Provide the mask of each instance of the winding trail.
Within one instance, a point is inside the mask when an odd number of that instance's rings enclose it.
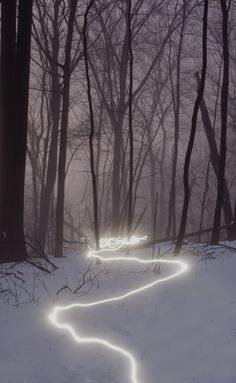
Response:
[[[125,256],[113,257],[109,257],[105,258],[100,255],[101,253],[114,251],[115,252],[125,246],[136,245],[147,238],[146,236],[140,237],[134,236],[130,238],[123,238],[119,237],[115,238],[107,238],[101,239],[100,243],[101,249],[97,251],[91,249],[86,257],[98,259],[103,262],[118,261],[131,262],[135,262],[143,264],[155,264],[159,263],[176,265],[180,266],[180,270],[167,277],[161,278],[135,289],[129,291],[125,294],[106,299],[104,299],[88,303],[76,303],[65,306],[55,306],[49,316],[50,320],[55,327],[61,330],[66,330],[72,336],[74,340],[81,344],[87,343],[94,344],[99,344],[111,350],[120,354],[128,360],[130,367],[130,383],[142,383],[138,377],[137,363],[134,356],[125,348],[115,344],[111,341],[104,338],[90,337],[84,337],[76,332],[73,327],[66,323],[61,323],[58,317],[60,312],[66,311],[75,308],[83,308],[101,305],[123,300],[131,296],[139,293],[151,288],[160,283],[166,282],[179,276],[188,270],[188,265],[181,260],[174,260],[158,259],[146,260],[134,257]]]

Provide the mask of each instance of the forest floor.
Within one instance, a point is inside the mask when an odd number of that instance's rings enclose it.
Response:
[[[138,383],[236,383],[236,252],[226,247],[197,245],[185,245],[182,257],[189,265],[189,271],[172,280],[159,284],[151,289],[122,301],[81,310],[77,308],[63,314],[63,322],[70,323],[76,331],[86,335],[106,338],[130,351],[135,356],[138,367]],[[161,274],[153,273],[153,266],[116,262],[99,265],[85,257],[85,253],[68,252],[67,257],[54,261],[60,268],[49,274],[41,271],[28,264],[0,266],[0,290],[8,290],[0,294],[0,383],[131,383],[129,367],[126,360],[103,346],[76,343],[69,334],[54,327],[48,318],[55,305],[79,302],[85,303],[118,295],[160,278],[167,276],[176,271],[177,267],[161,265]],[[164,244],[155,250],[168,259],[171,259],[172,245]],[[150,259],[151,249],[130,251],[129,255]],[[226,244],[236,248],[236,242]]]

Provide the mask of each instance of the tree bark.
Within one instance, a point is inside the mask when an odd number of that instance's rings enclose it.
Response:
[[[45,186],[43,183],[41,192],[40,205],[39,228],[38,237],[41,248],[44,249],[45,245],[49,219],[50,203],[56,180],[58,149],[58,141],[60,118],[61,93],[58,64],[59,48],[58,14],[60,1],[56,1],[54,4],[53,36],[52,39],[52,56],[50,60],[51,80],[52,81],[50,105],[52,117],[52,128],[50,146],[49,150],[47,172]]]
[[[133,220],[133,213],[134,215],[133,208],[133,154],[134,150],[133,141],[133,125],[132,106],[133,100],[132,96],[133,92],[133,63],[132,40],[132,35],[131,18],[132,4],[132,0],[128,0],[127,15],[126,19],[127,24],[128,36],[128,45],[129,67],[129,100],[128,98],[129,108],[128,112],[129,116],[129,147],[130,151],[129,156],[129,191],[128,189],[129,196],[128,201],[129,199],[128,210],[128,237],[130,237],[132,232]]]
[[[196,132],[198,111],[199,111],[201,101],[204,93],[205,83],[207,64],[207,38],[208,16],[208,0],[204,0],[204,5],[203,27],[202,46],[202,62],[201,81],[197,97],[195,103],[192,118],[192,123],[190,136],[186,155],[184,167],[184,175],[183,179],[184,185],[184,201],[181,219],[179,232],[175,248],[175,255],[179,254],[181,249],[185,232],[186,226],[189,203],[190,198],[189,175],[189,170],[191,158],[192,151]]]
[[[223,47],[223,78],[222,82],[221,103],[221,127],[220,150],[220,155],[218,177],[217,198],[214,219],[212,236],[211,240],[212,244],[217,244],[219,240],[220,236],[221,212],[224,194],[225,176],[225,170],[227,147],[227,127],[228,105],[229,79],[229,58],[228,35],[228,12],[226,0],[220,0],[223,18],[222,23]]]
[[[93,108],[91,90],[91,86],[89,70],[88,62],[87,31],[87,20],[89,12],[93,4],[94,0],[90,0],[90,2],[86,10],[84,17],[83,37],[84,51],[85,66],[87,86],[87,94],[89,106],[90,118],[90,134],[89,138],[90,160],[90,165],[92,181],[93,197],[94,224],[94,231],[96,250],[100,249],[99,229],[98,206],[98,201],[97,184],[96,177],[94,160],[94,156],[93,141],[95,128]]]
[[[169,202],[168,221],[166,233],[166,237],[169,237],[172,231],[173,238],[176,234],[175,210],[176,208],[176,177],[178,156],[179,136],[179,127],[181,94],[180,93],[180,86],[181,64],[181,58],[185,27],[186,15],[186,1],[184,0],[183,3],[183,10],[182,23],[179,40],[178,49],[177,59],[176,74],[176,92],[174,95],[174,89],[172,89],[173,93],[174,106],[175,124],[174,137],[173,158],[172,165],[171,186],[170,191]]]
[[[207,138],[210,150],[210,160],[217,179],[219,174],[220,160],[220,156],[218,150],[214,130],[212,126],[210,118],[204,97],[203,96],[200,106],[201,113],[203,124]],[[222,204],[224,214],[225,224],[229,226],[234,221],[233,212],[230,200],[230,195],[226,179],[224,177],[224,194]],[[228,229],[227,234],[229,240],[233,239],[232,234],[233,236],[232,230]],[[196,72],[195,76],[196,76],[198,83],[199,87],[200,81],[199,74]]]
[[[0,152],[1,164],[0,187],[1,195],[0,211],[1,227],[1,254],[2,252],[2,246],[6,247],[6,220],[7,214],[6,210],[7,186],[8,181],[7,179],[8,173],[6,165],[8,163],[9,149],[11,149],[11,139],[9,136],[14,128],[14,104],[13,100],[15,77],[15,63],[16,31],[16,0],[3,0],[1,6],[1,109],[1,138],[0,142],[1,148]]]
[[[27,141],[28,107],[31,36],[32,14],[32,0],[19,0],[17,37],[16,34],[16,1],[12,0],[6,0],[2,2],[2,44],[1,48],[2,92],[2,99],[4,99],[2,111],[2,138],[3,152],[1,168],[3,187],[1,206],[3,206],[2,215],[2,240],[3,248],[1,252],[1,261],[24,260],[27,256],[24,234],[24,188]]]
[[[69,104],[70,89],[71,65],[71,51],[73,35],[74,23],[76,14],[77,4],[78,0],[71,0],[70,7],[70,11],[68,23],[68,29],[65,50],[65,58],[63,76],[62,106],[61,124],[60,137],[59,160],[58,167],[58,186],[57,193],[56,216],[56,224],[55,243],[54,256],[59,257],[63,255],[63,237],[64,215],[65,189],[66,165],[67,137],[68,126]]]

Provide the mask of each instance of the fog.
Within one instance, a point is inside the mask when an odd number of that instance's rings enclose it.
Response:
[[[130,144],[129,127],[131,122],[133,132],[132,231],[146,234],[155,239],[176,237],[179,229],[184,198],[183,177],[185,156],[191,129],[192,114],[197,94],[196,72],[201,73],[202,63],[203,3],[196,1],[175,2],[165,1],[136,1],[132,4],[130,36],[126,2],[102,1],[93,6],[88,15],[87,36],[87,54],[94,123],[93,147],[97,188],[99,227],[100,235],[126,233],[128,229],[130,158]],[[49,166],[52,137],[56,135],[57,147],[54,161],[58,162],[63,101],[65,47],[67,39],[67,20],[61,16],[65,5],[62,1],[36,0],[34,7],[34,23],[32,37],[28,151],[33,159],[28,157],[26,184],[26,210],[28,234],[32,237],[40,238],[39,223],[42,206],[42,191],[47,183],[47,172],[53,171],[54,184],[51,190],[49,237],[54,235],[57,193],[57,176],[56,167],[52,170]],[[94,209],[89,147],[89,138],[91,126],[91,114],[88,103],[87,82],[83,49],[84,6],[82,2],[76,13],[70,56],[71,60],[69,105],[66,160],[64,236],[66,240],[79,241],[82,232],[93,239],[94,233]],[[190,200],[186,228],[186,234],[212,228],[217,194],[217,177],[210,160],[210,151],[200,109],[189,172]],[[208,9],[207,64],[204,98],[217,146],[220,152],[221,110],[221,97],[223,70],[222,14],[219,1],[211,1]],[[230,193],[230,204],[233,211],[235,189],[235,155],[233,150],[236,132],[235,127],[235,27],[234,22],[235,6],[232,2],[229,14],[229,46],[230,50],[227,147],[226,180]],[[192,236],[192,240],[209,239],[210,234]],[[129,46],[133,57],[131,74]],[[131,97],[132,112],[130,117],[129,101]],[[225,239],[226,233],[222,229],[221,236]],[[130,91],[130,81],[132,77],[132,95]],[[55,92],[59,90],[58,100]]]

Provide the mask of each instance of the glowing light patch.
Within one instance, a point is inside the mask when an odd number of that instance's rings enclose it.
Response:
[[[104,238],[100,240],[100,246],[102,248],[98,251],[91,249],[86,257],[98,259],[103,262],[117,261],[136,262],[143,264],[159,263],[176,265],[181,266],[179,270],[170,276],[158,279],[152,282],[135,289],[129,291],[125,294],[88,303],[76,303],[65,306],[55,306],[52,312],[49,316],[50,320],[56,328],[68,331],[76,342],[82,344],[86,343],[93,344],[100,344],[111,350],[120,354],[128,359],[130,367],[130,382],[135,383],[141,383],[138,377],[137,368],[137,363],[134,356],[125,348],[115,344],[113,342],[103,338],[91,337],[84,337],[80,334],[77,334],[73,327],[65,323],[60,323],[58,316],[59,312],[66,311],[75,308],[83,308],[96,306],[122,300],[151,288],[160,283],[168,281],[175,278],[188,270],[188,265],[181,260],[174,260],[158,259],[146,260],[134,257],[127,256],[109,257],[104,258],[99,254],[106,252],[115,252],[125,246],[135,245],[148,238],[145,236],[141,237],[133,236],[129,238],[116,237],[118,238]]]

